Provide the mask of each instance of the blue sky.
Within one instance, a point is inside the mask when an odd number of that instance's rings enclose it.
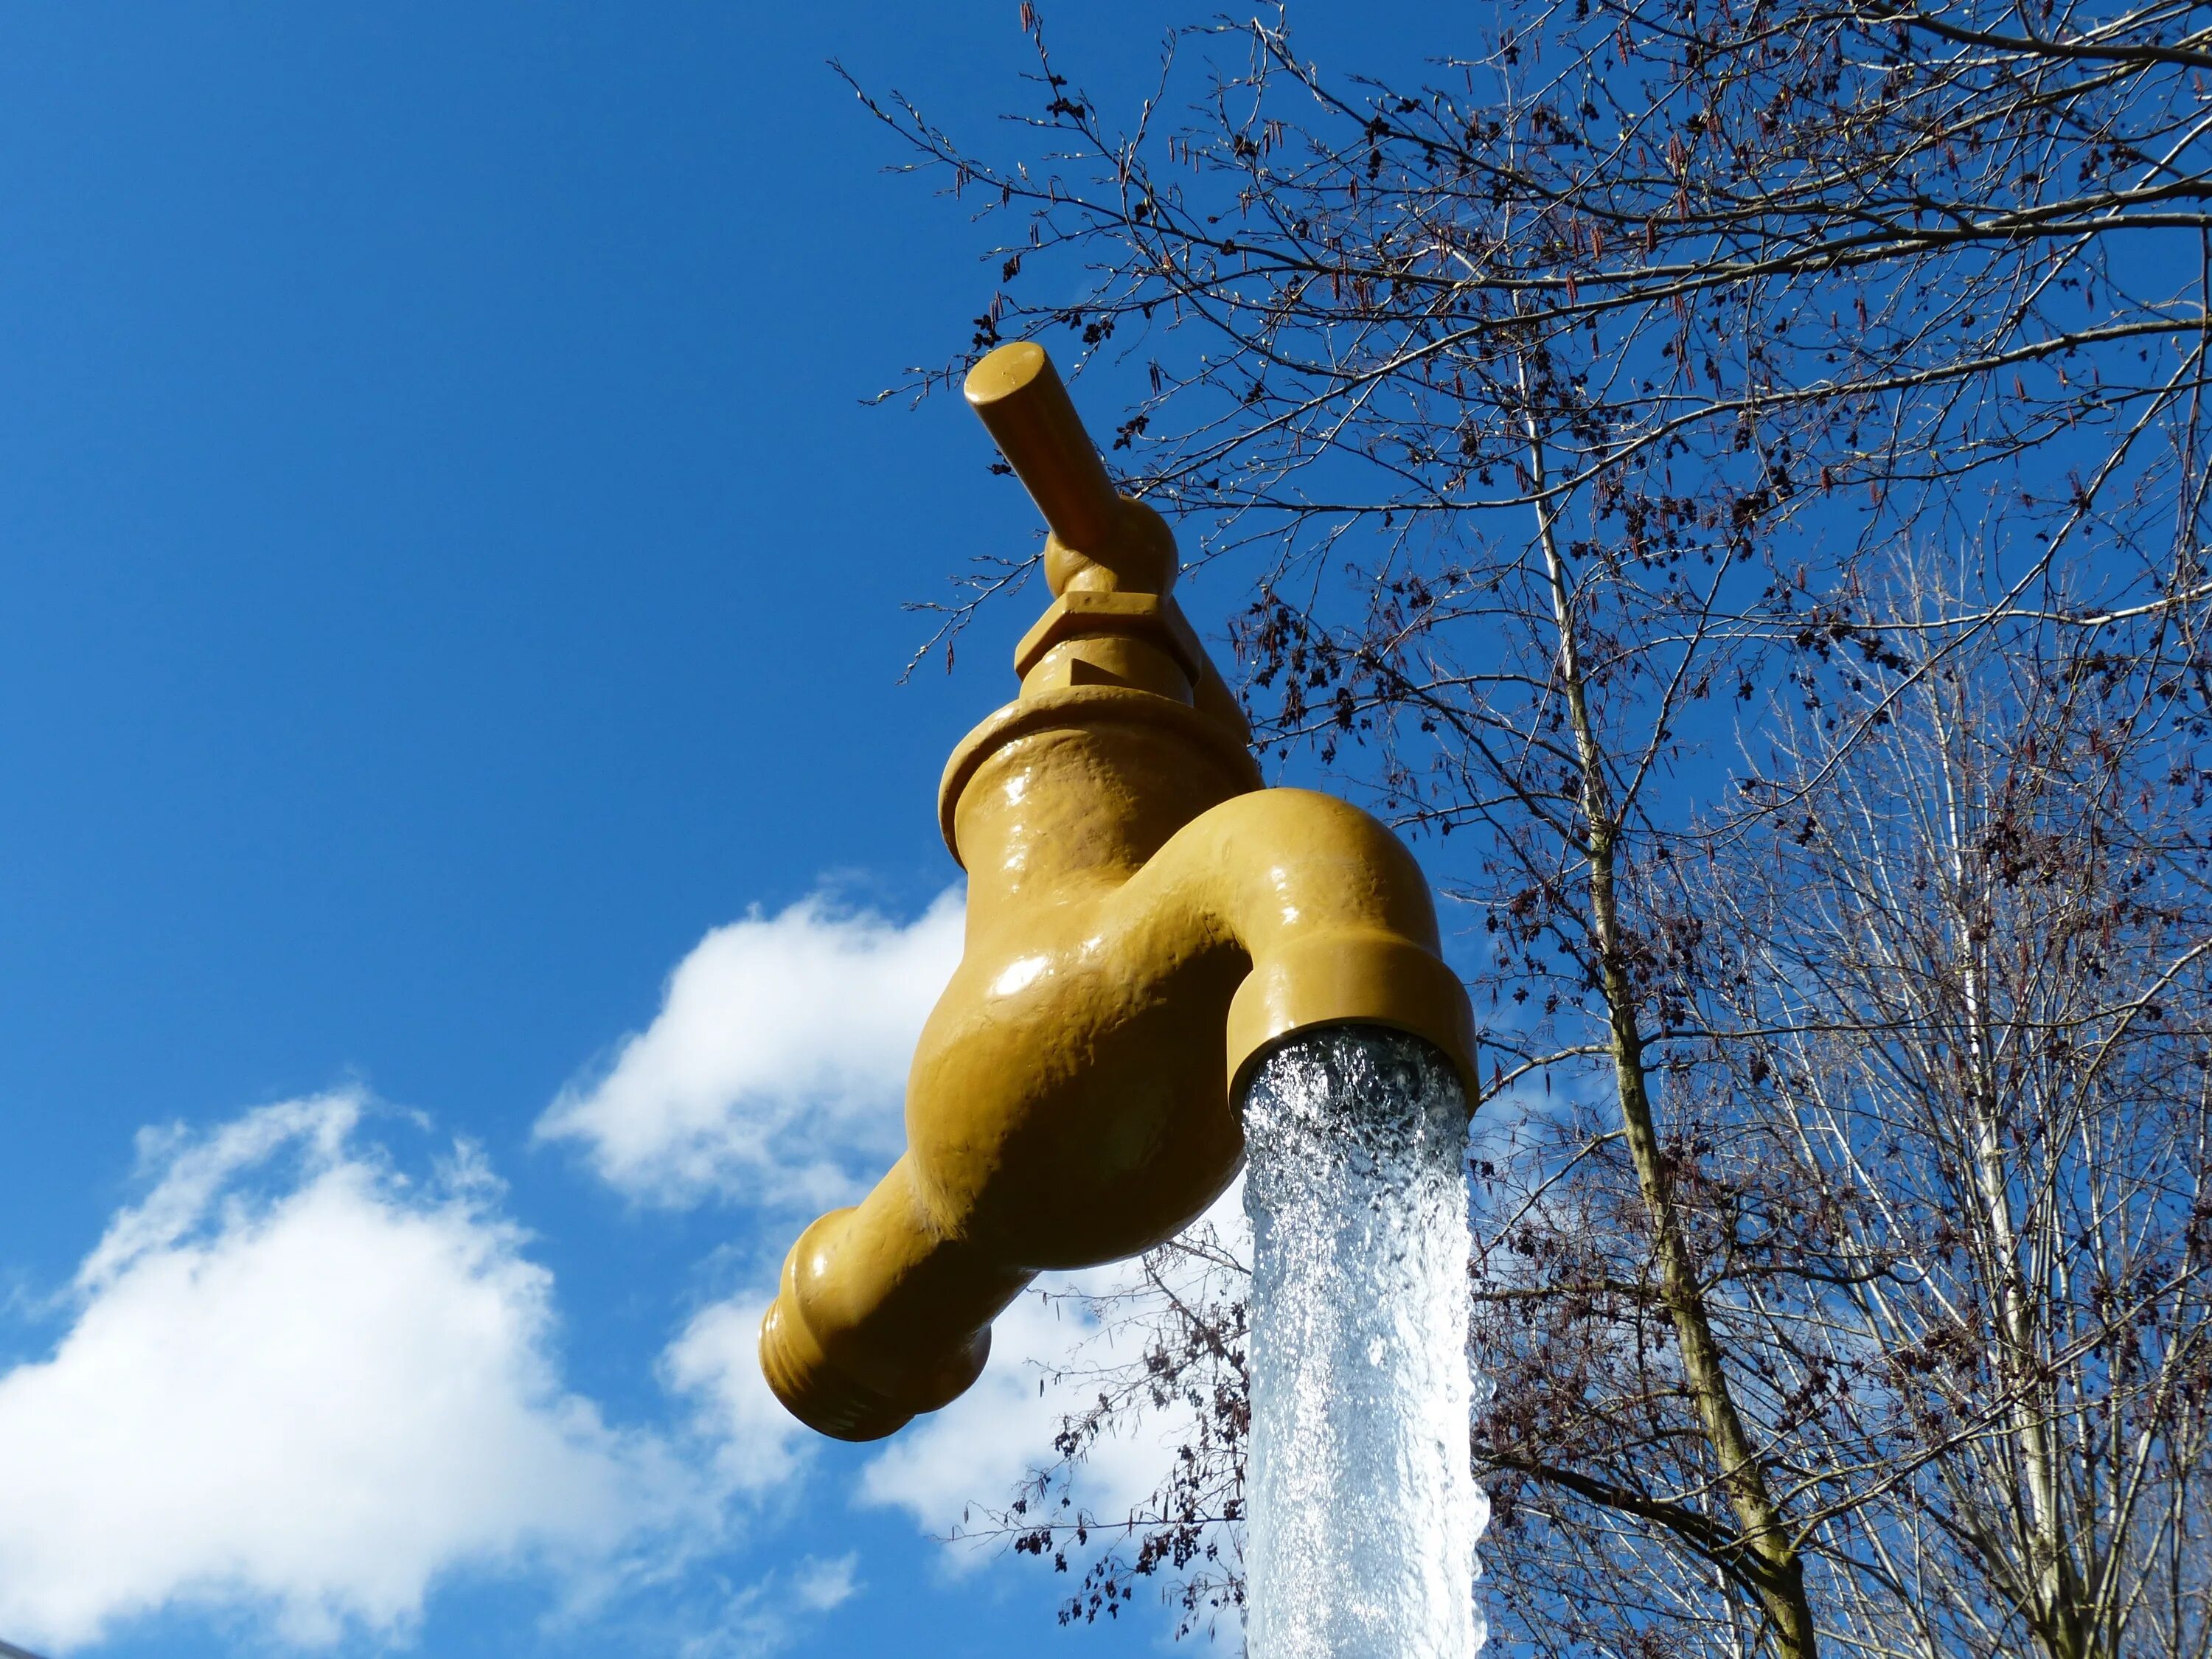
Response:
[[[1013,0],[969,8],[216,3],[17,8],[0,15],[0,1157],[10,1176],[0,1291],[0,1635],[56,1654],[789,1652],[1152,1651],[1163,1626],[1146,1609],[1110,1632],[1055,1632],[1050,1575],[931,1543],[963,1496],[994,1500],[1034,1429],[1018,1356],[1061,1340],[1034,1320],[968,1419],[873,1451],[804,1442],[764,1415],[747,1369],[757,1295],[799,1223],[888,1158],[904,1044],[948,962],[958,902],[932,809],[943,756],[1012,686],[1005,656],[1030,607],[989,618],[952,673],[896,683],[920,625],[902,610],[977,549],[1026,550],[1036,526],[959,406],[865,409],[865,395],[958,346],[990,283],[961,211],[880,167],[899,158],[823,65],[830,56],[982,134],[1028,60]],[[1055,40],[1099,92],[1135,88],[1169,11],[1118,6],[1054,14]]]

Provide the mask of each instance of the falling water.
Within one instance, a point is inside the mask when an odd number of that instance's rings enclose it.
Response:
[[[1247,1651],[1257,1659],[1474,1659],[1485,1631],[1473,1594],[1475,1546],[1487,1506],[1470,1473],[1464,1094],[1449,1063],[1426,1042],[1379,1027],[1340,1027],[1291,1041],[1268,1057],[1255,1072],[1243,1105],[1249,1161],[1244,1201],[1256,1236],[1250,1320],[1251,1427],[1247,1485]]]

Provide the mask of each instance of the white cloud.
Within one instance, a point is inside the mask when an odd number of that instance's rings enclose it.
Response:
[[[793,1575],[792,1589],[793,1598],[800,1607],[814,1612],[829,1611],[851,1599],[860,1589],[856,1577],[858,1552],[851,1552],[830,1560],[805,1558]]]
[[[541,1560],[599,1571],[645,1530],[705,1500],[658,1442],[611,1429],[591,1403],[561,1388],[554,1360],[550,1275],[524,1256],[520,1233],[498,1214],[495,1184],[465,1149],[434,1181],[413,1187],[353,1141],[362,1102],[340,1094],[264,1108],[206,1136],[142,1136],[151,1192],[117,1216],[76,1276],[73,1324],[50,1358],[0,1374],[0,1626],[33,1646],[76,1647],[129,1617],[176,1602],[228,1605],[273,1614],[278,1634],[305,1644],[335,1640],[350,1625],[404,1632],[437,1576],[457,1566]]]
[[[818,895],[768,918],[757,914],[709,933],[671,975],[661,1009],[646,1030],[623,1040],[603,1074],[566,1089],[538,1123],[540,1137],[581,1141],[599,1174],[631,1196],[669,1205],[692,1203],[711,1193],[797,1211],[846,1202],[896,1156],[901,1139],[899,1104],[912,1049],[924,1020],[960,956],[962,896],[954,889],[906,927],[869,912],[842,913]]]

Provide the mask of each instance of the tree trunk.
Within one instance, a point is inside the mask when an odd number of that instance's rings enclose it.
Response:
[[[1623,1127],[1651,1229],[1662,1295],[1680,1350],[1684,1379],[1704,1434],[1718,1463],[1721,1486],[1741,1537],[1744,1556],[1735,1570],[1750,1586],[1773,1632],[1775,1651],[1784,1659],[1816,1659],[1818,1643],[1799,1553],[1765,1481],[1764,1469],[1736,1407],[1675,1201],[1673,1182],[1655,1126],[1636,992],[1623,952],[1616,890],[1619,833],[1600,742],[1590,714],[1564,565],[1545,490],[1544,444],[1531,416],[1528,437],[1540,536],[1558,631],[1559,673],[1579,757],[1592,926]]]

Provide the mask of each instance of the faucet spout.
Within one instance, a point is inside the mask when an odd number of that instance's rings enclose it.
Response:
[[[763,1370],[781,1401],[811,1427],[842,1439],[876,1439],[964,1392],[988,1358],[990,1322],[1039,1271],[1091,1267],[1139,1253],[1187,1226],[1231,1182],[1243,1156],[1236,1101],[1255,1060],[1289,1034],[1335,1024],[1381,1024],[1424,1037],[1449,1057],[1475,1097],[1474,1038],[1465,990],[1441,958],[1431,890],[1405,846],[1371,817],[1326,794],[1262,786],[1240,710],[1169,594],[1176,560],[1165,524],[1141,503],[1114,495],[1048,359],[1027,343],[994,351],[971,374],[968,393],[1054,526],[1045,557],[1054,602],[1016,653],[1022,691],[955,749],[940,789],[940,823],[970,882],[963,957],[922,1031],[907,1088],[908,1151],[860,1205],[820,1218],[794,1245],[761,1334]]]

